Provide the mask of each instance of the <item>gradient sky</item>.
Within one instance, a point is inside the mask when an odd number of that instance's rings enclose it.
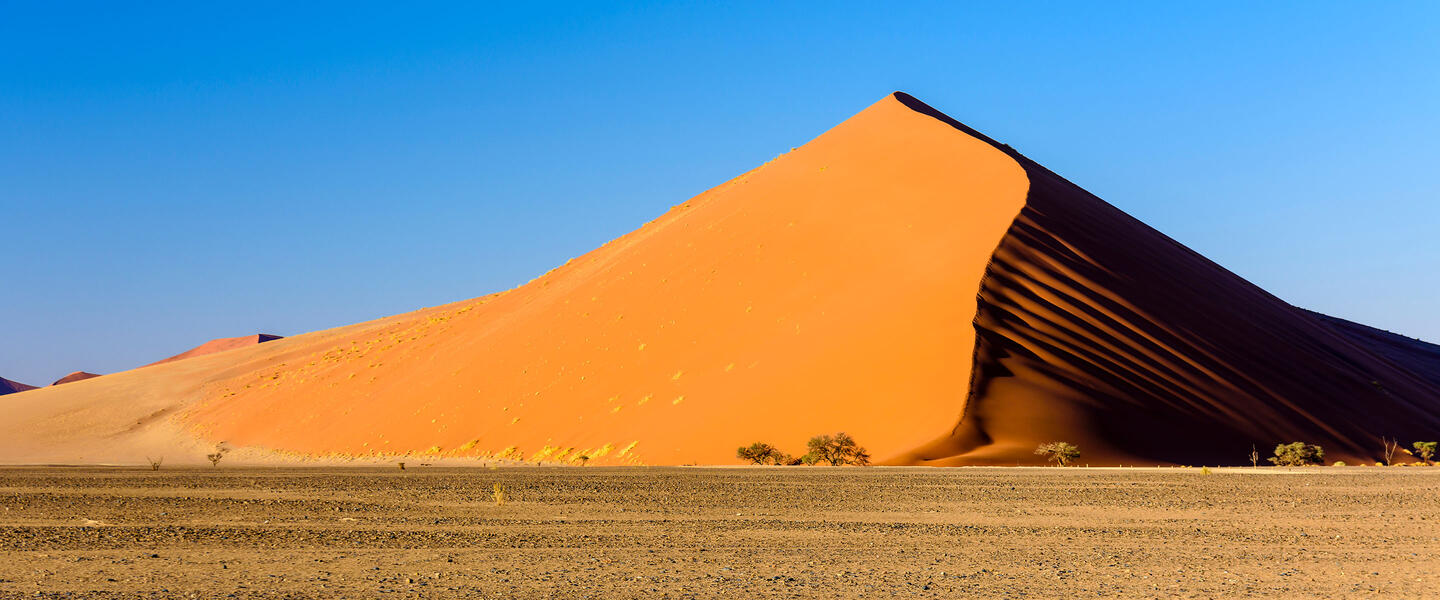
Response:
[[[1020,151],[1290,303],[1433,341],[1440,339],[1440,3],[1041,3],[742,3],[511,5],[304,3],[0,3],[0,376],[40,385],[75,370],[114,373],[217,338],[261,332],[294,335],[508,289],[636,227],[686,199],[816,136],[894,90],[903,90]]]

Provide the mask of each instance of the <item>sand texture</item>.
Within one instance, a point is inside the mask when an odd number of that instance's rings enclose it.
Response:
[[[251,469],[223,467],[160,470],[74,469],[0,469],[0,597],[49,598],[799,598],[1355,598],[1426,598],[1440,586],[1433,555],[1440,546],[1440,519],[1427,501],[1440,493],[1440,468],[1218,469],[1208,476],[1194,469],[635,468],[375,469]],[[502,507],[490,501],[496,483],[510,496]]]
[[[0,425],[0,462],[140,462],[152,453],[191,463],[220,441],[237,449],[236,461],[392,459],[406,454],[432,460],[484,459],[572,464],[733,464],[735,447],[761,439],[798,455],[810,435],[845,430],[885,464],[1035,464],[1034,446],[1058,439],[1078,444],[1090,464],[1242,464],[1253,443],[1264,454],[1277,443],[1300,440],[1324,445],[1331,460],[1374,462],[1381,436],[1431,440],[1440,429],[1440,347],[1294,308],[1004,146],[898,92],[789,153],[681,204],[655,220],[514,290],[361,324],[203,354],[7,398],[9,421]]]

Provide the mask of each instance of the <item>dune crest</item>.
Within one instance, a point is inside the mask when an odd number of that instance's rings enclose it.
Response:
[[[142,369],[19,397],[10,425],[0,424],[0,461],[82,461],[226,443],[289,457],[425,455],[600,464],[726,464],[740,445],[764,440],[796,454],[810,435],[845,430],[885,464],[1036,464],[1035,445],[1062,440],[1080,445],[1087,464],[1241,464],[1251,448],[1298,440],[1325,445],[1332,459],[1375,460],[1380,436],[1420,439],[1440,429],[1440,347],[1294,308],[1013,151],[905,94],[896,92],[801,147],[675,207],[657,219],[514,290],[360,324],[261,343],[217,341]]]

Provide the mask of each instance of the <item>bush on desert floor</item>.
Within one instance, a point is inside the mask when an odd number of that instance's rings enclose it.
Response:
[[[496,482],[493,489],[492,498],[496,506],[502,506],[506,504],[508,500],[508,495],[502,484]]]
[[[216,445],[214,452],[206,455],[206,458],[212,463],[212,467],[218,467],[218,464],[230,450],[225,444],[224,441]]]
[[[791,457],[768,443],[756,442],[747,447],[739,447],[736,454],[737,458],[749,461],[757,465],[771,464],[776,465],[786,465],[792,462]]]
[[[1348,464],[1343,461],[1335,461],[1331,466],[1337,467],[1341,467],[1348,466],[1346,465]]]
[[[1413,443],[1414,453],[1427,465],[1431,464],[1432,459],[1436,453],[1438,443],[1434,441],[1426,442],[1417,441]]]
[[[1046,457],[1047,461],[1056,463],[1062,467],[1066,466],[1078,459],[1081,455],[1080,450],[1075,446],[1066,442],[1052,442],[1039,445],[1034,453]]]
[[[163,462],[163,456],[156,458],[151,458],[147,456],[147,461],[153,471],[157,471],[160,470],[161,465]]]
[[[1306,444],[1302,442],[1293,442],[1289,444],[1280,444],[1276,446],[1273,457],[1268,460],[1278,466],[1303,466],[1315,464],[1323,464],[1324,456],[1324,450],[1320,445]]]
[[[814,464],[827,461],[831,466],[849,465],[862,466],[869,466],[870,456],[867,450],[859,445],[850,435],[844,432],[839,432],[833,435],[816,435],[807,442],[808,454],[801,459],[807,464]]]

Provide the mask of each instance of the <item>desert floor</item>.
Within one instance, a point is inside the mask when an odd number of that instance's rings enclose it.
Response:
[[[1218,469],[1207,475],[1198,469],[886,468],[396,468],[241,468],[0,468],[0,597],[466,597],[470,598],[613,597],[1246,597],[1435,597],[1440,594],[1440,468]],[[510,497],[502,507],[491,500],[497,482]]]

